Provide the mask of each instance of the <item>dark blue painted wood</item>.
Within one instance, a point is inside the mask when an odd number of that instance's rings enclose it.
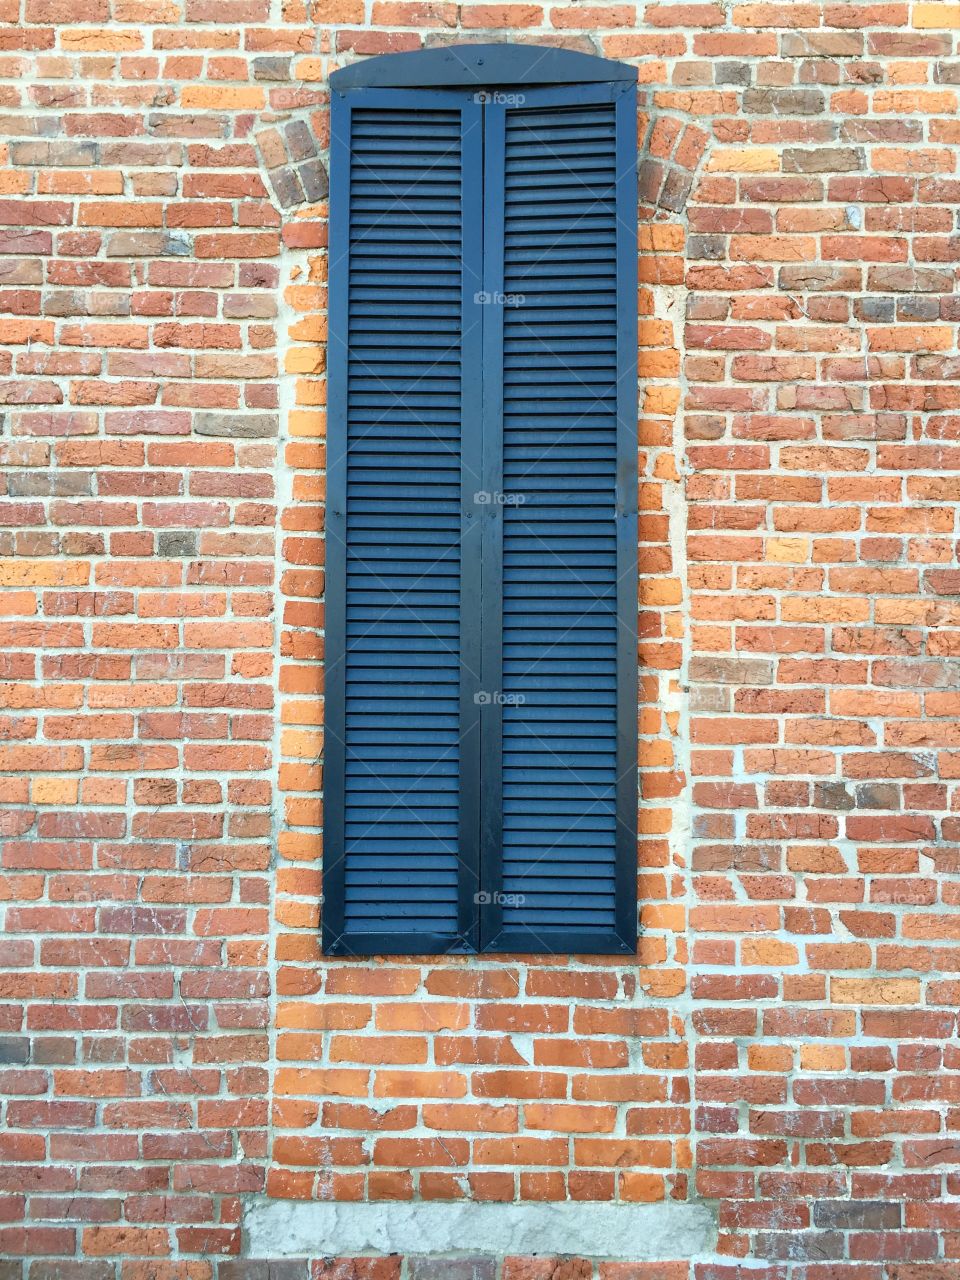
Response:
[[[323,944],[332,955],[461,950],[632,952],[636,941],[636,246],[635,89],[631,80],[528,89],[518,96],[368,87],[332,95],[327,630]]]
[[[335,955],[475,949],[476,798],[464,784],[479,766],[461,746],[463,709],[474,706],[470,638],[463,629],[465,558],[471,554],[463,496],[464,441],[479,438],[480,341],[478,328],[468,315],[480,283],[482,106],[464,92],[367,91],[333,97],[330,367],[324,870],[324,950]]]
[[[333,73],[330,78],[331,88],[339,92],[362,87],[395,87],[416,88],[470,86],[492,88],[505,85],[516,87],[538,85],[620,81],[636,83],[637,69],[626,64],[573,51],[538,45],[473,44],[379,56],[354,63]]]
[[[486,205],[486,269],[500,278],[504,301],[499,350],[485,349],[485,370],[502,369],[501,423],[485,428],[502,439],[502,624],[497,637],[502,671],[495,732],[496,780],[485,769],[483,783],[491,831],[483,846],[482,876],[497,887],[481,929],[485,950],[632,952],[636,944],[636,756],[636,656],[636,471],[636,241],[630,230],[636,215],[634,149],[617,126],[634,112],[632,85],[608,85],[526,90],[517,106],[495,101],[488,109],[486,185],[503,191]]]
[[[480,907],[481,947],[488,947],[500,908],[501,772],[500,764],[502,725],[501,705],[503,600],[502,593],[504,488],[503,447],[503,341],[505,308],[504,291],[503,234],[504,176],[502,162],[504,139],[504,112],[491,102],[485,110],[484,232],[484,291],[483,350],[484,386],[483,404],[484,488],[490,500],[485,503],[483,513],[483,594],[479,613],[483,652],[482,681],[486,699],[482,714],[480,872],[483,894]]]
[[[460,614],[461,658],[460,703],[460,763],[459,936],[472,951],[479,947],[479,930],[482,715],[482,638],[477,609],[482,597],[483,530],[480,519],[484,507],[476,501],[484,482],[483,397],[484,393],[483,324],[483,105],[472,95],[464,107],[463,224],[461,498],[461,556],[462,572]]]

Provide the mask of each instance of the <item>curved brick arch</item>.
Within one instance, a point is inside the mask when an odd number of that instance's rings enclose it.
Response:
[[[683,215],[710,146],[710,135],[691,118],[678,114],[661,112],[655,107],[641,102],[641,123],[646,126],[640,146],[639,192],[641,205],[669,215]]]
[[[638,104],[639,142],[639,203],[674,216],[684,211],[710,145],[710,135],[688,115],[658,112],[641,92]],[[315,108],[297,112],[256,129],[255,136],[260,164],[275,199],[282,210],[287,211],[323,200],[328,192],[328,176],[324,160],[328,143],[327,116]]]
[[[260,164],[278,206],[286,212],[308,204],[315,204],[325,199],[328,192],[328,174],[324,159],[329,131],[316,108],[298,112],[256,130],[255,136]]]

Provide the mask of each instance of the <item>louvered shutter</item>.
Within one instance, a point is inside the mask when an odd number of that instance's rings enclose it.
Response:
[[[636,941],[636,207],[635,86],[623,80],[507,93],[363,88],[334,96],[331,177],[330,307],[324,791],[324,950],[335,955],[458,950],[631,953]]]
[[[470,947],[474,886],[464,871],[462,848],[476,822],[462,784],[467,764],[461,738],[462,674],[472,640],[464,634],[465,582],[464,439],[478,436],[479,347],[472,353],[464,319],[479,285],[480,106],[466,94],[372,90],[334,102],[330,181],[337,192],[331,228],[327,547],[328,551],[325,748],[324,946],[329,953],[430,952]]]
[[[484,352],[485,376],[502,367],[499,387],[503,501],[499,506],[502,619],[490,642],[500,703],[491,709],[489,764],[483,780],[490,811],[482,874],[498,887],[483,928],[486,947],[530,952],[635,950],[636,489],[627,460],[636,457],[636,359],[635,118],[631,85],[531,90],[488,111],[486,126],[485,270],[487,290],[502,292],[504,305],[488,321]]]

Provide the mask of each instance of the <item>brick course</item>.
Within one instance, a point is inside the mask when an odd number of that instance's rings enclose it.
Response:
[[[0,0],[0,341],[0,803],[2,895],[0,1278],[15,1280],[489,1280],[948,1280],[960,1264],[957,852],[959,791],[958,342],[960,4],[944,3],[451,4],[443,0]],[[331,961],[320,957],[327,74],[353,57],[474,39],[530,39],[633,61],[640,71],[640,941],[636,961],[582,957]],[[720,1215],[719,1255],[695,1263],[529,1259],[247,1260],[239,1225],[244,1201],[262,1192],[295,1199],[708,1200]]]

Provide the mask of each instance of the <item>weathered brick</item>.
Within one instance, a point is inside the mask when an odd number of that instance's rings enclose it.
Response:
[[[494,1277],[504,1243],[483,1256],[247,1259],[236,1225],[249,1196],[313,1199],[557,1201],[719,1201],[720,1243],[709,1259],[607,1260],[507,1257],[501,1280],[789,1280],[945,1280],[956,1252],[955,1085],[958,794],[957,413],[957,11],[956,3],[451,4],[446,0],[184,0],[0,1],[6,171],[0,177],[0,398],[5,410],[0,456],[0,810],[3,1174],[0,1276],[40,1280],[380,1280]],[[557,45],[629,60],[640,72],[640,846],[641,933],[636,960],[444,957],[335,961],[318,954],[321,881],[329,69],[357,57],[479,39]]]

